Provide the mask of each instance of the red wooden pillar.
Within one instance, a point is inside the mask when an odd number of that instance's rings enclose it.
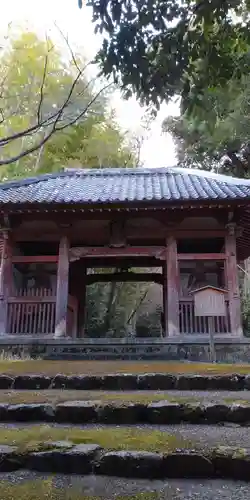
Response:
[[[226,262],[225,271],[226,273],[225,280],[228,291],[229,307],[230,327],[232,335],[240,337],[243,335],[241,312],[240,294],[239,285],[239,280],[237,264],[236,247],[236,228],[235,224],[229,224],[227,228],[228,231],[225,237],[225,244]]]
[[[11,294],[13,277],[12,258],[13,249],[10,234],[7,230],[3,232],[3,244],[1,264],[0,281],[0,335],[8,333],[8,299]]]
[[[70,249],[69,241],[67,236],[62,236],[60,241],[59,248],[59,254],[57,274],[56,306],[55,323],[55,338],[63,337],[67,335],[67,323],[68,301],[69,270],[69,247]]]
[[[179,269],[177,251],[177,246],[176,239],[172,236],[167,237],[166,261],[167,259],[167,293],[166,291],[167,299],[167,329],[169,337],[173,337],[179,335],[179,273]]]
[[[163,295],[162,300],[163,298],[163,308],[162,325],[163,337],[167,337],[168,333],[168,321],[167,323],[168,314],[167,289],[167,262],[165,262],[162,267],[163,280],[163,284],[162,289]]]

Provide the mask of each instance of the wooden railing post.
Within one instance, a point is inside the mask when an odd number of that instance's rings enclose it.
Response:
[[[230,328],[231,334],[240,337],[243,335],[240,298],[239,281],[238,270],[237,266],[236,245],[236,229],[235,224],[228,224],[227,229],[227,233],[225,237],[225,243],[226,263],[225,267],[226,279],[226,284],[228,291],[229,306]]]
[[[177,251],[177,245],[176,240],[173,236],[169,236],[166,241],[167,245],[166,251],[167,269],[167,320],[168,336],[173,337],[179,335],[179,273],[179,269]]]
[[[3,234],[3,246],[1,262],[0,283],[0,335],[8,334],[8,299],[11,293],[13,279],[12,258],[13,249],[9,230],[4,230],[2,234]]]
[[[62,337],[67,336],[67,323],[68,301],[68,292],[69,270],[69,241],[67,236],[62,236],[60,241],[59,248],[59,254],[57,274],[56,306],[55,323],[55,337],[58,338]]]

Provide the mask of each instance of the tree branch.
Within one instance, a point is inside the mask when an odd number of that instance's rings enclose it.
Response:
[[[53,124],[52,128],[48,134],[40,141],[35,145],[31,147],[20,153],[14,157],[4,160],[0,160],[0,166],[8,165],[34,152],[42,147],[56,132],[61,131],[70,126],[74,124],[85,115],[88,110],[102,92],[112,84],[108,84],[97,93],[80,114],[76,118],[72,120],[68,123],[61,127],[56,127],[56,126],[60,119],[60,112]],[[61,107],[61,113],[64,112]]]
[[[40,98],[38,106],[37,117],[37,122],[40,123],[41,119],[41,111],[43,100],[44,93],[43,95],[43,93],[45,81],[47,73],[48,57],[48,55],[46,55],[45,60],[44,69],[43,74],[42,81],[40,89]]]
[[[239,177],[244,177],[246,172],[246,169],[243,162],[242,162],[236,154],[235,152],[231,152],[229,151],[226,153],[229,158],[230,159],[233,166],[234,167],[236,168],[236,175]]]
[[[48,116],[43,118],[42,110],[44,101],[46,77],[48,73],[48,56],[51,49],[48,46],[48,53],[45,58],[45,60],[39,93],[39,98],[37,107],[35,123],[20,131],[12,133],[4,137],[0,138],[0,150],[3,148],[20,139],[30,138],[34,137],[33,144],[26,144],[27,147],[14,156],[4,159],[0,159],[0,166],[11,164],[33,153],[44,146],[55,133],[62,131],[75,124],[85,116],[91,107],[100,95],[103,92],[109,87],[113,85],[113,82],[103,86],[89,101],[82,111],[73,107],[73,111],[65,114],[66,110],[71,108],[74,103],[73,97],[81,100],[81,96],[85,94],[88,87],[92,84],[93,80],[88,80],[87,84],[78,89],[77,85],[82,81],[81,78],[84,72],[90,63],[88,63],[81,68],[75,56],[67,38],[58,27],[58,29],[66,44],[70,52],[72,60],[76,69],[76,73],[67,95],[62,105]],[[2,114],[2,121],[4,122],[7,118]],[[17,112],[20,116],[20,106],[23,103],[19,103],[19,113]],[[26,107],[24,105],[24,112],[26,112]]]

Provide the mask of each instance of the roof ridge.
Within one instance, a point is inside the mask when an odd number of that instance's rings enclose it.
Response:
[[[39,175],[35,177],[31,177],[23,178],[7,181],[0,183],[0,189],[3,190],[14,188],[16,188],[33,184],[43,181],[49,180],[54,178],[65,177],[69,176],[69,174],[65,172],[61,171],[57,172],[56,172]]]

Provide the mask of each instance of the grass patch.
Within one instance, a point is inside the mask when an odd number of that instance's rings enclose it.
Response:
[[[161,452],[169,452],[181,448],[187,449],[195,447],[192,442],[181,437],[157,430],[147,429],[141,429],[137,427],[102,427],[94,426],[90,428],[83,429],[68,427],[55,427],[47,425],[34,425],[34,426],[15,428],[0,428],[0,443],[17,446],[20,451],[40,449],[44,442],[48,443],[52,441],[70,441],[76,444],[84,443],[85,444],[98,444],[102,447],[108,450],[137,450]]]
[[[156,401],[167,400],[173,402],[192,402],[200,400],[191,396],[186,397],[180,396],[174,396],[168,393],[157,393],[156,391],[139,393],[135,392],[127,392],[106,393],[105,391],[57,390],[50,390],[33,391],[3,390],[0,391],[0,403],[18,404],[21,403],[48,403],[55,404],[67,401],[87,401],[91,400],[98,401],[105,403],[115,403],[120,404],[132,402],[133,403],[143,403],[147,404]]]
[[[230,404],[236,403],[237,404],[244,405],[242,406],[246,405],[249,406],[250,404],[250,400],[245,399],[245,400],[241,398],[242,399],[238,398],[240,399],[234,398],[229,398],[231,397],[223,399],[223,402]]]
[[[250,365],[238,364],[224,364],[196,363],[174,362],[167,362],[153,361],[149,362],[117,361],[68,361],[26,360],[16,360],[12,361],[4,360],[0,360],[0,373],[16,375],[21,374],[37,374],[37,373],[54,376],[59,373],[67,375],[87,374],[88,375],[97,375],[125,373],[133,373],[138,374],[149,373],[198,374],[229,374],[231,373],[246,374],[250,373]]]
[[[79,491],[73,488],[60,489],[53,486],[53,479],[47,480],[36,480],[24,482],[20,484],[11,484],[4,481],[0,482],[0,498],[3,500],[77,500],[103,500],[105,496],[99,497],[86,495]],[[114,496],[117,500],[156,500],[161,498],[160,493],[140,493],[136,495]]]

